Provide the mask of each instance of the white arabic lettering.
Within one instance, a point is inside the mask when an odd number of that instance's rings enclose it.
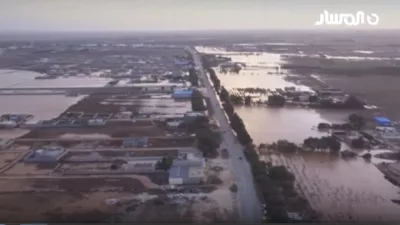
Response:
[[[378,24],[379,20],[379,16],[377,14],[373,13],[370,15],[372,16],[368,15],[367,16],[367,20],[369,24],[374,26]],[[373,23],[372,17],[376,19],[375,20]]]
[[[361,24],[365,24],[365,18],[366,16],[364,12],[360,11],[358,11],[355,15],[353,14],[346,14],[330,13],[326,10],[324,10],[324,12],[320,14],[320,16],[319,20],[315,22],[315,25],[319,26],[324,24],[331,25],[342,25],[344,24],[348,26],[356,26]],[[367,21],[369,25],[377,25],[379,21],[379,17],[377,14],[373,13],[371,15],[367,15]]]

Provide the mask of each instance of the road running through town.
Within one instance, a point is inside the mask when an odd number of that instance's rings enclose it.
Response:
[[[245,159],[243,151],[243,147],[238,141],[236,136],[231,128],[227,117],[221,106],[220,102],[208,77],[201,62],[201,57],[195,48],[186,48],[192,54],[196,68],[200,71],[199,78],[202,82],[207,90],[208,96],[214,109],[214,113],[213,117],[219,122],[221,129],[226,132],[221,132],[223,139],[220,147],[228,149],[231,163],[232,171],[235,177],[238,190],[237,194],[238,198],[238,209],[240,218],[244,222],[260,222],[262,218],[261,204],[257,196],[249,163]]]

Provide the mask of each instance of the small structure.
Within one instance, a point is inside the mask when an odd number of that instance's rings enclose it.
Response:
[[[122,165],[122,168],[127,171],[137,172],[154,171],[155,171],[156,166],[157,162],[161,160],[163,158],[161,157],[147,157],[139,158],[138,156],[138,158],[132,161],[128,161],[128,162]]]
[[[376,127],[376,130],[382,138],[387,139],[400,139],[400,134],[395,127],[387,127],[380,126],[382,127]]]
[[[16,123],[17,124],[19,124],[33,118],[33,115],[25,114],[4,114],[0,116],[0,121],[12,121]]]
[[[187,112],[186,114],[185,112],[184,118],[184,122],[187,123],[191,123],[195,122],[198,118],[204,117],[202,118],[207,118],[207,116],[206,112]]]
[[[335,88],[326,88],[316,91],[317,94],[321,96],[330,96],[341,95],[345,94],[340,90]]]
[[[176,99],[190,99],[192,97],[193,91],[194,90],[187,89],[185,90],[174,90],[173,93],[173,98]]]
[[[385,117],[376,117],[374,118],[377,125],[377,126],[384,127],[388,127],[392,126],[392,121],[389,119]]]
[[[42,163],[51,163],[56,162],[60,159],[67,154],[67,150],[65,148],[59,147],[45,147],[40,149],[34,150],[32,150],[24,159],[25,162]]]
[[[20,127],[23,128],[34,128],[41,127],[42,125],[42,121],[38,120],[31,120],[27,121],[21,124]]]
[[[137,147],[146,147],[148,143],[148,137],[126,137],[128,138],[124,138],[123,141],[122,145],[124,148]]]
[[[114,119],[118,119],[123,120],[131,119],[133,114],[131,111],[123,111],[119,113],[115,115],[114,114]]]
[[[347,131],[349,132],[345,132],[345,138],[344,138],[346,142],[350,143],[354,140],[359,138],[363,136],[358,132],[356,131]]]
[[[194,184],[201,184],[204,180],[204,174],[205,162],[204,158],[198,157],[191,153],[187,153],[186,159],[178,159],[174,160],[173,164],[169,170],[169,185]]]
[[[92,120],[88,120],[88,125],[91,126],[101,126],[106,124],[106,121],[102,119],[90,119]]]
[[[167,127],[170,129],[177,129],[183,122],[183,120],[172,120],[174,121],[170,121],[166,123]]]

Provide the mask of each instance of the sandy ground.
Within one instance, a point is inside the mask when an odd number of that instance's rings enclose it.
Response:
[[[209,198],[213,199],[218,203],[219,207],[218,207],[220,211],[224,212],[224,214],[229,215],[233,218],[232,216],[237,214],[237,198],[236,193],[233,193],[229,188],[235,183],[235,179],[232,172],[229,168],[229,159],[227,158],[217,157],[219,158],[211,159],[207,162],[206,173],[206,180],[211,177],[215,176],[219,178],[222,183],[218,185],[218,189],[208,195]]]
[[[53,171],[53,170],[56,166],[57,165],[53,165],[41,167],[40,165],[29,163],[19,162],[14,165],[9,169],[4,172],[5,175],[50,175]]]
[[[210,194],[192,194],[176,195],[172,194],[159,196],[159,197],[152,195],[141,195],[136,197],[135,199],[141,201],[142,203],[138,205],[124,217],[139,222],[185,222],[206,223],[235,221],[235,217],[232,213],[221,207],[221,205],[218,198],[214,198],[216,194],[214,192]]]
[[[2,221],[39,222],[37,221],[48,222],[53,220],[60,221],[58,214],[62,213],[67,221],[74,221],[73,216],[83,216],[78,220],[85,221],[110,221],[110,213],[114,214],[119,210],[112,210],[105,204],[105,200],[109,198],[117,198],[121,196],[125,196],[145,190],[143,180],[125,178],[117,179],[93,178],[82,178],[80,179],[50,179],[0,180],[0,198],[2,203],[0,203],[0,217]],[[93,213],[99,215],[93,218]],[[147,184],[150,184],[147,180]]]
[[[16,152],[0,152],[0,171],[3,168],[19,156],[22,153]]]

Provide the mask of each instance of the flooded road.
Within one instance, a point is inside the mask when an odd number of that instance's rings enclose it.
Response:
[[[375,164],[381,161],[374,158],[369,163],[360,157],[351,160],[347,160],[325,153],[308,152],[295,155],[267,155],[262,157],[276,165],[284,165],[292,171],[296,177],[298,191],[309,200],[312,207],[321,214],[323,221],[400,221],[400,207],[390,200],[395,199],[400,199],[399,189],[384,178],[383,174],[376,168]],[[263,106],[254,106],[250,107],[240,106],[234,109],[240,115],[255,143],[270,143],[281,139],[285,139],[301,144],[305,138],[323,136],[327,134],[317,132],[316,127],[320,122],[340,123],[346,121],[348,116],[352,112],[307,109],[294,107],[274,108]],[[246,67],[237,74],[223,73],[217,67],[215,70],[221,82],[227,89],[248,87],[272,89],[290,86],[295,86],[300,89],[307,90],[307,87],[299,86],[284,80],[284,75],[293,75],[281,70],[282,74],[276,73],[278,65],[282,62],[278,54],[245,55],[232,52],[228,53],[220,49],[198,47],[199,52],[216,53],[220,55],[229,55],[233,62],[239,62],[246,63]]]

